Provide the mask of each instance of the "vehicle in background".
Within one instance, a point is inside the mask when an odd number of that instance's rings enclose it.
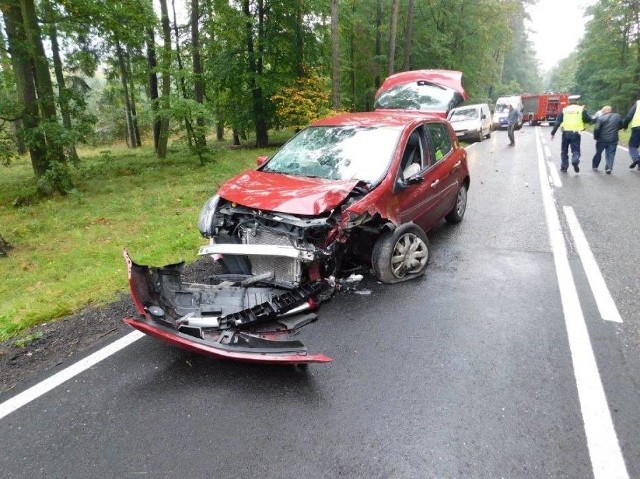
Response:
[[[455,108],[450,111],[447,118],[451,124],[455,132],[458,139],[462,139],[480,141],[491,136],[492,126],[491,112],[488,104],[477,104],[467,105]]]
[[[445,119],[451,109],[461,105],[468,97],[462,85],[462,72],[458,71],[437,70],[418,70],[401,72],[387,77],[376,93],[374,106],[375,110],[413,110],[433,114]]]
[[[555,93],[541,93],[539,94],[528,94],[522,95],[523,109],[523,121],[532,126],[538,125],[543,122],[547,122],[551,125],[556,119],[564,107],[568,105],[568,95]]]
[[[493,124],[495,129],[507,128],[508,124],[507,118],[509,113],[508,106],[510,104],[518,111],[522,113],[523,109],[522,98],[520,95],[513,95],[511,96],[505,96],[497,98],[493,118]],[[523,122],[522,118],[517,126],[516,124],[516,129],[521,129]]]

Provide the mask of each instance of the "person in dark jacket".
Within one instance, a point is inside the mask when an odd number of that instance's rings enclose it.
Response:
[[[507,118],[508,126],[507,131],[510,142],[507,146],[515,146],[515,140],[514,131],[516,127],[520,120],[521,115],[519,111],[513,107],[510,103],[508,106],[508,114]]]
[[[640,100],[638,100],[632,105],[625,118],[623,124],[624,129],[630,128],[631,132],[628,145],[628,149],[632,162],[629,167],[630,168],[638,167],[640,170],[640,154],[638,149],[640,146]]]
[[[619,137],[617,131],[623,127],[623,122],[621,116],[617,113],[613,112],[612,107],[607,105],[601,109],[601,115],[597,118],[593,133],[594,138],[596,141],[596,151],[592,161],[593,170],[597,172],[603,151],[605,152],[605,170],[608,175],[612,170]]]

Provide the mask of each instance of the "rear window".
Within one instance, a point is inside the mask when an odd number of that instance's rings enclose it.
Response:
[[[463,98],[458,92],[452,89],[430,83],[422,80],[397,85],[381,93],[376,100],[375,105],[375,109],[394,109],[417,110],[427,112],[446,112],[459,105],[463,102]]]

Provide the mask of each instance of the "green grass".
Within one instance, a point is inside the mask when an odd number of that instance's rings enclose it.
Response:
[[[81,165],[73,172],[76,189],[67,195],[42,200],[36,197],[34,179],[29,159],[24,157],[7,167],[0,166],[0,235],[13,246],[8,256],[0,258],[0,340],[8,339],[39,323],[51,321],[90,305],[104,304],[114,299],[118,293],[128,291],[126,268],[122,254],[123,248],[127,248],[133,260],[141,264],[160,265],[182,261],[195,261],[198,247],[206,242],[197,230],[198,215],[203,204],[216,191],[220,184],[239,171],[254,167],[257,155],[274,153],[275,148],[257,149],[233,149],[217,145],[214,162],[201,166],[197,157],[181,147],[172,147],[166,160],[157,159],[149,147],[133,150],[117,147],[80,151]]]

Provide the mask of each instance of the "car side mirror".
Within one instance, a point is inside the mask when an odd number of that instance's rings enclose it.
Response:
[[[404,182],[407,185],[414,185],[419,184],[423,182],[424,178],[418,174],[414,174],[416,175],[410,176],[411,177],[405,179]]]
[[[265,155],[260,155],[262,156],[258,156],[256,162],[257,166],[260,167],[266,163],[268,161],[269,157]]]

